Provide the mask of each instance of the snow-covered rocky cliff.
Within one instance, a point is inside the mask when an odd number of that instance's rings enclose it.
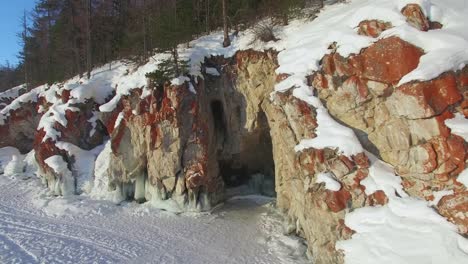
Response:
[[[54,195],[84,194],[117,202],[127,199],[150,202],[156,207],[174,211],[206,211],[223,200],[226,187],[253,181],[262,192],[271,194],[274,182],[278,206],[289,219],[289,231],[306,238],[314,263],[464,263],[468,258],[468,219],[467,162],[468,72],[468,0],[355,0],[348,3],[326,6],[314,21],[296,20],[276,30],[278,42],[252,43],[253,33],[248,30],[233,38],[233,45],[222,48],[222,33],[217,33],[192,41],[189,48],[180,48],[181,59],[190,59],[190,75],[180,77],[159,87],[145,77],[146,73],[154,71],[167,54],[155,54],[147,65],[137,66],[121,60],[94,70],[91,79],[77,77],[62,83],[41,86],[23,94],[13,91],[0,95],[0,147],[17,147],[24,154],[32,150],[39,165],[38,173]],[[14,158],[2,158],[2,166],[11,169],[18,165],[18,152]]]

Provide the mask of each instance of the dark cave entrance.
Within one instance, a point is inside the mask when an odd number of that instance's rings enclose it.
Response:
[[[220,173],[222,177],[229,196],[232,195],[253,193],[271,196],[276,196],[275,189],[275,172],[272,141],[270,134],[270,127],[265,113],[261,110],[257,115],[255,129],[251,132],[242,134],[238,128],[244,129],[241,123],[241,110],[238,108],[230,113],[226,112],[222,102],[218,100],[211,101],[211,108],[215,131],[216,153]]]

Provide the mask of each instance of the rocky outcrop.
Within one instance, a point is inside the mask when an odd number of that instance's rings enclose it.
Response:
[[[37,103],[29,102],[22,104],[20,108],[9,111],[9,115],[4,124],[0,125],[0,135],[2,135],[0,138],[0,147],[13,146],[19,149],[21,153],[25,153],[29,152],[32,148],[35,134],[35,131],[41,117],[37,113]]]
[[[328,109],[334,117],[355,130],[365,148],[394,166],[401,177],[406,191],[411,195],[430,200],[434,199],[433,191],[453,190],[455,194],[441,200],[437,206],[440,213],[459,226],[461,232],[466,234],[467,226],[466,217],[460,208],[466,208],[465,187],[456,181],[458,174],[465,169],[468,146],[464,139],[451,133],[444,121],[453,117],[454,112],[466,113],[466,96],[467,86],[465,82],[467,67],[458,72],[447,72],[433,80],[414,82],[398,85],[399,80],[406,74],[415,69],[424,52],[416,47],[397,38],[392,37],[380,40],[359,54],[344,59],[334,52],[322,59],[322,71],[311,77],[311,81],[318,90],[320,98],[325,101]],[[419,9],[410,5],[403,12],[413,26],[421,30],[428,30],[430,24]]]
[[[121,99],[117,112],[120,111],[117,124],[111,119],[108,125],[111,136],[113,153],[110,164],[111,185],[121,193],[123,198],[128,198],[170,204],[174,210],[207,210],[223,199],[224,185],[236,186],[248,181],[247,176],[259,172],[267,176],[273,177],[274,169],[268,125],[265,114],[261,108],[265,98],[272,91],[275,81],[274,68],[274,53],[242,52],[232,59],[216,58],[207,59],[205,66],[223,72],[221,76],[206,74],[203,79],[190,80],[180,85],[171,85],[166,83],[162,88],[150,83],[150,95],[140,100],[142,90],[133,90],[132,94]],[[255,74],[255,79],[248,74]],[[257,66],[264,70],[256,70]]]

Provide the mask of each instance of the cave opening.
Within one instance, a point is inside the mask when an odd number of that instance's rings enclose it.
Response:
[[[247,194],[254,193],[275,197],[275,168],[273,156],[273,149],[269,123],[267,117],[263,111],[258,112],[255,122],[255,129],[249,132],[245,132],[241,133],[237,128],[243,128],[241,115],[241,111],[225,112],[222,101],[213,101],[211,104],[215,133],[218,166],[229,196],[241,194]]]
[[[211,102],[211,109],[213,117],[214,125],[214,129],[216,141],[216,146],[217,152],[219,152],[223,150],[223,146],[227,135],[226,134],[227,130],[226,126],[224,108],[222,102],[219,100],[215,100]]]

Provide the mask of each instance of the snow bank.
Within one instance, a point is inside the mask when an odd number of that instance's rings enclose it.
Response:
[[[403,77],[400,81],[400,85],[415,80],[430,80],[447,71],[461,69],[468,61],[468,32],[465,27],[468,23],[468,0],[459,1],[455,0],[444,1],[440,0],[419,0],[415,1],[403,0],[355,0],[345,5],[327,6],[314,21],[298,24],[292,24],[284,29],[282,40],[277,45],[277,49],[284,49],[278,55],[279,68],[275,71],[279,74],[286,74],[290,76],[276,85],[275,91],[282,92],[294,88],[293,95],[317,108],[317,117],[318,123],[317,138],[304,140],[296,147],[296,151],[300,151],[306,148],[339,148],[345,155],[349,156],[363,151],[353,132],[334,121],[307,84],[306,77],[319,69],[319,63],[322,57],[331,52],[328,48],[332,43],[336,43],[338,53],[345,57],[358,53],[378,40],[392,36],[397,36],[421,48],[425,51],[417,68]],[[401,9],[409,3],[415,3],[420,4],[424,12],[431,18],[440,22],[444,25],[442,29],[425,32],[417,30],[406,22],[406,18],[401,13]],[[391,22],[394,27],[385,31],[377,38],[358,35],[355,29],[361,21],[375,19]]]
[[[48,183],[53,188],[51,188],[56,195],[61,195],[66,196],[74,194],[75,186],[75,182],[72,176],[71,172],[68,168],[68,163],[64,160],[62,156],[55,155],[48,158],[44,161],[55,173],[58,178],[55,182]]]
[[[104,146],[103,150],[100,152],[95,161],[94,170],[94,179],[93,183],[89,192],[90,197],[97,199],[101,199],[115,201],[114,197],[116,196],[116,191],[109,191],[109,176],[108,171],[110,159],[110,156],[112,152],[111,146],[111,142],[109,140]]]
[[[346,215],[345,224],[356,232],[350,240],[337,242],[336,248],[345,251],[345,264],[372,264],[376,263],[387,264],[401,263],[414,264],[441,263],[454,264],[465,263],[468,258],[468,240],[458,234],[455,226],[448,222],[427,205],[425,201],[409,198],[393,198],[387,205],[380,207],[367,207],[358,209]]]
[[[446,126],[450,128],[453,135],[454,134],[463,137],[465,141],[468,141],[468,121],[462,114],[458,113],[456,113],[454,118],[446,120],[445,122]]]
[[[284,50],[278,54],[279,67],[277,73],[284,73],[292,76],[277,85],[276,90],[280,91],[285,89],[285,82],[289,88],[303,89],[308,87],[304,82],[306,76],[319,69],[319,60],[331,51],[327,48],[336,41],[337,52],[344,57],[358,53],[379,39],[396,36],[421,48],[425,51],[417,68],[401,79],[400,85],[415,80],[430,80],[447,71],[461,69],[468,61],[468,34],[465,29],[468,22],[468,4],[468,0],[420,0],[416,1],[402,0],[355,0],[345,5],[327,6],[314,21],[298,25],[294,28],[288,27],[287,40],[282,43]],[[401,10],[407,3],[416,3],[420,4],[429,17],[440,22],[444,25],[442,29],[425,32],[417,30],[406,23],[406,18],[401,14]],[[385,31],[377,38],[358,35],[355,29],[361,21],[376,19],[391,23],[394,27]]]
[[[78,193],[85,192],[90,192],[94,176],[94,169],[95,159],[103,149],[105,145],[101,145],[91,150],[87,151],[80,148],[72,144],[67,142],[62,142],[60,141],[56,143],[57,148],[61,149],[66,151],[70,157],[73,157],[74,162],[71,164],[72,168],[72,174],[76,182],[76,189]]]
[[[68,165],[66,161],[64,161],[62,157],[58,155],[54,155],[46,159],[45,162],[56,174],[60,174],[69,173],[71,172],[68,170]]]
[[[337,242],[336,249],[343,250],[345,254],[345,264],[353,264],[380,263],[384,264],[403,263],[413,264],[438,263],[446,263],[453,264],[466,262],[468,258],[468,240],[458,234],[456,226],[450,223],[430,207],[445,195],[451,193],[443,191],[435,194],[435,200],[429,203],[423,200],[410,197],[404,192],[400,184],[401,180],[389,165],[377,159],[368,152],[371,163],[369,171],[369,176],[360,183],[366,187],[365,193],[369,195],[377,190],[383,190],[390,201],[385,206],[367,207],[357,209],[347,214],[345,218],[345,224],[356,232],[351,239]]]
[[[22,90],[26,88],[27,87],[23,84],[18,86],[17,86],[10,89],[6,91],[0,93],[0,100],[3,99],[12,99],[17,98]]]
[[[29,102],[37,102],[38,97],[41,91],[42,92],[44,88],[44,86],[40,86],[36,88],[31,90],[30,92],[23,94],[15,99],[8,105],[0,111],[0,125],[4,125],[6,120],[9,116],[11,111],[13,111],[19,109],[22,105],[23,104]]]
[[[13,147],[3,147],[5,148],[0,148],[0,173],[3,173],[5,169],[5,168],[12,160],[14,156],[21,156],[21,154],[18,149],[17,149]]]
[[[22,173],[23,171],[24,166],[23,159],[22,155],[13,155],[11,160],[5,167],[3,172],[5,176],[12,176],[16,174]]]
[[[13,147],[5,147],[0,149],[0,174],[3,174],[7,176],[12,176],[20,174],[23,174],[27,176],[32,176],[36,174],[38,169],[37,163],[35,159],[35,154],[34,150],[30,152],[23,156],[19,151],[19,150]]]
[[[220,76],[220,74],[216,68],[208,67],[206,69],[206,74],[208,74],[214,76]]]
[[[401,197],[405,197],[409,196],[405,193],[401,184],[401,178],[395,174],[394,170],[392,166],[380,160],[372,154],[368,152],[366,152],[370,162],[369,175],[359,183],[365,187],[365,191],[366,195],[370,195],[379,190],[384,191],[384,193],[394,196],[395,192]]]
[[[61,133],[55,129],[55,124],[57,123],[63,126],[63,127],[67,127],[66,111],[78,112],[79,110],[78,108],[70,106],[70,102],[63,104],[59,103],[61,102],[57,102],[50,106],[46,113],[41,117],[37,130],[44,129],[45,135],[42,140],[44,143],[48,138],[56,142],[61,135]]]
[[[320,104],[316,108],[317,115],[317,120],[318,126],[315,132],[317,136],[315,138],[302,140],[295,148],[296,151],[301,151],[310,148],[322,149],[327,148],[336,148],[345,155],[349,157],[356,155],[364,151],[359,141],[354,133],[351,129],[337,123],[328,113],[325,107]]]

